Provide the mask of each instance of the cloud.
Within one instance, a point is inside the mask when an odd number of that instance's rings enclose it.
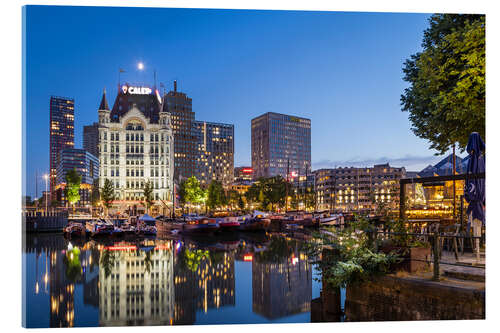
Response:
[[[406,155],[402,157],[389,157],[369,158],[355,157],[345,160],[333,160],[325,159],[313,162],[313,170],[324,168],[347,167],[371,167],[375,164],[381,164],[388,163],[392,166],[399,167],[404,167],[409,171],[419,171],[430,164],[433,165],[445,157],[436,155],[422,156]]]

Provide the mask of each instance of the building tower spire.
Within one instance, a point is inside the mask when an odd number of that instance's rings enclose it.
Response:
[[[106,94],[106,90],[104,87],[103,94],[100,104],[99,109],[100,110],[109,110],[108,101],[107,103]]]

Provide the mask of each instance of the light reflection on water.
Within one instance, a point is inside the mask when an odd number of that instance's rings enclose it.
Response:
[[[217,237],[165,239],[68,241],[61,235],[28,235],[23,256],[25,284],[26,327],[116,326],[129,325],[170,325],[293,322],[310,322],[311,299],[319,297],[321,284],[313,278],[317,275],[303,248],[305,242],[282,235],[243,234],[236,233]]]

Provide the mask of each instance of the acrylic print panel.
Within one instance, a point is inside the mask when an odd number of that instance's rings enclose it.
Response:
[[[485,98],[485,15],[416,13],[387,13],[46,6],[24,6],[26,165],[23,198],[23,326],[31,328],[70,327],[389,321],[485,319],[485,223],[484,214]]]

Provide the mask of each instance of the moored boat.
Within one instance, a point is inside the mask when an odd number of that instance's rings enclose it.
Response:
[[[147,214],[144,214],[138,218],[135,232],[136,232],[137,235],[150,236],[156,235],[157,233],[156,223],[156,219]]]
[[[344,219],[342,215],[338,214],[334,215],[323,217],[320,218],[320,225],[343,225],[344,223]]]
[[[158,234],[167,234],[171,233],[176,230],[178,230],[176,231],[182,230],[183,223],[179,222],[180,221],[168,219],[168,220],[157,219],[155,224],[157,231]]]
[[[220,229],[220,231],[235,231],[239,229],[240,223],[238,220],[238,217],[224,217],[226,218],[221,218],[218,222]]]
[[[157,234],[157,230],[155,226],[144,225],[142,226],[138,226],[136,229],[136,234],[139,235],[149,236],[153,236]]]
[[[219,224],[213,219],[202,218],[196,221],[190,221],[183,224],[182,232],[185,233],[212,233],[216,231],[220,228]]]
[[[248,219],[246,220],[242,223],[240,223],[239,228],[240,231],[266,231],[268,228],[271,222],[271,220],[266,218],[259,217],[255,217],[255,218]]]
[[[115,228],[114,225],[108,223],[102,222],[97,222],[93,224],[93,228],[90,233],[92,237],[94,237],[109,236],[113,234]]]
[[[300,225],[304,227],[315,227],[319,226],[319,219],[315,217],[311,214],[303,212],[291,212],[293,213],[289,213],[288,217],[285,221],[286,224],[289,225],[291,224]]]
[[[134,235],[135,233],[135,227],[130,224],[131,223],[126,222],[122,224],[121,227],[120,227],[124,236],[130,235]]]
[[[69,223],[64,229],[64,235],[69,238],[78,237],[85,237],[86,235],[86,230],[84,226],[80,223]]]

